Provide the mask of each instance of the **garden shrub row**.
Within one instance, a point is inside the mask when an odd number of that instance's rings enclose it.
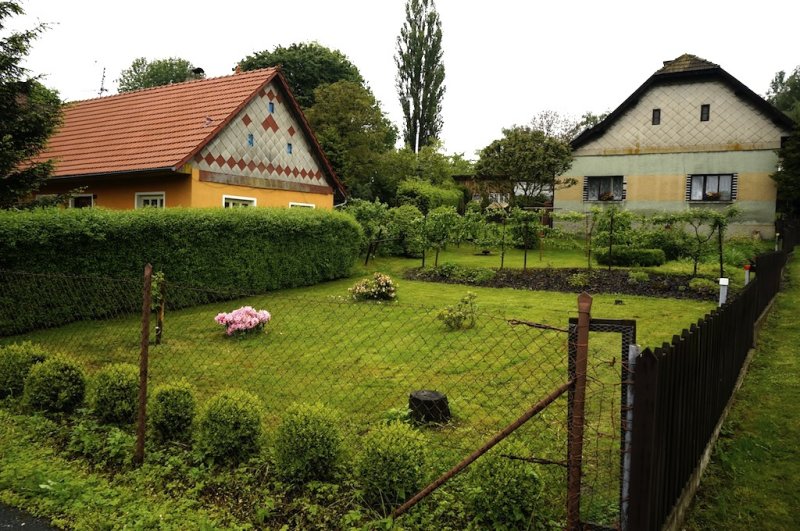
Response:
[[[620,266],[624,267],[633,266],[637,266],[646,267],[663,265],[666,261],[666,256],[663,250],[659,249],[644,249],[622,246],[617,247],[613,247],[611,255],[607,249],[599,250],[595,253],[596,258],[599,264],[603,265]]]
[[[346,276],[358,255],[362,234],[360,226],[349,216],[335,211],[310,209],[177,209],[114,211],[99,209],[46,209],[23,212],[0,211],[0,269],[81,276],[141,279],[144,263],[151,263],[156,271],[164,271],[168,281],[246,293],[261,293],[272,290],[308,285]],[[45,277],[0,275],[0,334],[15,333],[122,310],[133,311],[141,307],[141,282],[132,282],[128,285],[81,281],[66,277],[52,281]],[[170,304],[177,302],[173,293]]]

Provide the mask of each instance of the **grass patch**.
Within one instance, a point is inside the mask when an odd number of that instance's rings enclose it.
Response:
[[[789,277],[761,334],[750,369],[728,417],[684,527],[693,530],[730,529],[748,529],[779,530],[797,528],[797,510],[800,504],[800,424],[797,420],[800,416],[800,359],[797,355],[797,345],[800,341],[800,330],[795,320],[800,305],[800,262],[794,258],[789,265]]]

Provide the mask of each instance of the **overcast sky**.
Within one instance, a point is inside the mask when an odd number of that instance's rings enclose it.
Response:
[[[765,93],[776,71],[792,69],[800,63],[799,29],[800,0],[759,2],[684,0],[663,2],[603,0],[588,1],[438,0],[436,5],[442,19],[446,93],[443,104],[443,140],[447,153],[464,153],[468,158],[501,134],[501,128],[529,122],[535,114],[547,108],[571,115],[612,110],[667,60],[689,52],[718,64],[760,95]],[[404,0],[368,0],[216,1],[142,0],[119,2],[111,0],[22,0],[26,16],[13,18],[10,27],[29,27],[39,20],[53,25],[34,45],[26,65],[67,100],[97,97],[105,67],[105,86],[113,95],[119,73],[137,57],[160,58],[175,56],[187,59],[211,76],[229,75],[237,62],[252,52],[312,40],[345,53],[359,69],[392,121],[400,127],[402,114],[396,97],[394,56],[397,36],[404,19]]]

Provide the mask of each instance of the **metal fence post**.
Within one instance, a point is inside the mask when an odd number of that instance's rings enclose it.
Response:
[[[575,364],[575,381],[572,396],[570,423],[568,434],[567,529],[571,531],[577,531],[580,527],[580,507],[582,456],[584,429],[585,398],[587,369],[589,330],[591,315],[592,297],[584,291],[578,298],[578,317]]]
[[[150,320],[152,297],[151,291],[152,283],[152,266],[148,262],[144,269],[141,332],[139,386],[139,397],[137,423],[137,434],[134,458],[134,463],[138,465],[142,464],[144,457],[144,449],[146,425],[146,410],[147,388]]]

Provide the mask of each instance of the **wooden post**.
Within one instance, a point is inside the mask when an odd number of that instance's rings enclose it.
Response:
[[[574,381],[574,391],[572,395],[571,413],[568,437],[567,520],[567,531],[577,531],[580,527],[580,507],[581,485],[582,454],[584,431],[585,396],[586,386],[589,332],[591,317],[592,298],[588,293],[584,292],[578,296],[578,317]]]
[[[146,420],[147,383],[148,371],[149,336],[151,306],[152,266],[148,263],[145,267],[144,271],[141,338],[140,349],[139,398],[137,422],[137,435],[134,459],[135,465],[141,465],[144,458],[144,451]]]

